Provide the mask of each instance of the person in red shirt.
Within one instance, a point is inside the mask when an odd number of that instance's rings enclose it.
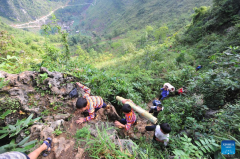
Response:
[[[122,108],[122,110],[125,115],[125,120],[124,118],[119,121],[115,121],[115,126],[119,128],[125,128],[125,130],[129,130],[133,124],[136,124],[136,120],[137,120],[136,116],[133,110],[129,104],[124,104]],[[129,101],[133,103],[131,100],[127,100]]]
[[[181,88],[176,91],[175,92],[176,95],[181,95],[186,93],[186,87],[183,87]]]

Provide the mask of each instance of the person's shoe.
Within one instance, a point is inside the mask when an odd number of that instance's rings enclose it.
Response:
[[[47,148],[44,152],[43,150],[43,155],[44,157],[48,156],[48,155],[51,151],[51,146],[52,140],[49,136],[45,141],[42,142],[47,145]]]

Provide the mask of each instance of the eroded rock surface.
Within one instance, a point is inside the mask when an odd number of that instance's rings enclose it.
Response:
[[[60,139],[54,138],[53,141],[53,150],[55,154],[56,159],[57,158],[61,158],[60,157],[63,152],[67,152],[69,148],[74,147],[75,141],[73,140],[67,140],[63,137],[58,138]]]
[[[145,126],[151,122],[139,117],[137,125],[133,125],[129,131],[125,131],[124,129],[117,131],[114,127],[114,121],[121,118],[116,111],[115,107],[111,105],[108,109],[101,108],[97,113],[97,117],[95,120],[87,122],[81,125],[77,125],[75,121],[80,117],[84,117],[84,114],[78,114],[74,111],[77,98],[70,99],[69,94],[71,90],[76,87],[75,83],[78,82],[78,78],[58,72],[50,72],[45,68],[41,68],[40,72],[28,71],[17,74],[9,74],[0,70],[0,77],[3,77],[9,81],[8,85],[0,89],[0,104],[2,109],[3,109],[1,113],[9,109],[15,110],[15,114],[11,114],[6,117],[4,122],[0,121],[3,124],[15,124],[17,119],[25,118],[33,113],[35,117],[42,116],[41,120],[33,125],[29,130],[31,134],[31,140],[37,139],[40,140],[44,140],[48,137],[53,138],[52,152],[46,159],[54,158],[58,159],[65,158],[83,158],[85,153],[83,147],[74,148],[75,142],[74,136],[77,130],[88,125],[92,136],[97,138],[100,132],[107,130],[105,135],[101,137],[110,137],[110,140],[123,150],[127,150],[129,153],[133,153],[135,146],[131,139],[128,140],[119,138],[119,134],[122,137],[127,136],[134,139],[138,139],[144,135],[152,139],[153,132],[145,132]],[[58,136],[53,133],[56,129],[60,129],[64,132]],[[78,92],[80,96],[85,93],[77,87]]]

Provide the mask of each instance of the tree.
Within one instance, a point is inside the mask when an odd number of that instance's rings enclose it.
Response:
[[[149,35],[153,30],[153,27],[151,26],[146,26],[146,30]]]
[[[167,26],[163,26],[159,28],[155,31],[155,37],[156,41],[160,42],[160,40],[164,40],[166,37],[168,31],[168,27]]]
[[[213,6],[217,7],[222,5],[228,0],[213,0]]]

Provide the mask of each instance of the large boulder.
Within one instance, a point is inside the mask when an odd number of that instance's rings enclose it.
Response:
[[[75,143],[73,140],[67,140],[63,137],[59,137],[61,138],[56,139],[58,138],[54,138],[53,141],[53,150],[56,158],[60,158],[61,154],[65,152],[68,152],[68,149],[73,148]]]

